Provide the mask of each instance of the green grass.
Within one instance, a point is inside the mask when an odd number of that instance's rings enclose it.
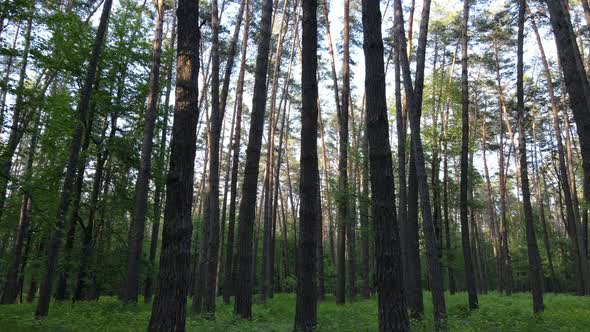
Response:
[[[515,294],[509,297],[493,293],[480,296],[480,309],[470,313],[467,309],[466,293],[446,297],[449,317],[450,331],[590,331],[590,297],[546,294],[545,299],[546,310],[543,314],[536,316],[532,314],[532,306],[529,294]],[[99,302],[63,303],[52,303],[48,317],[40,322],[33,318],[34,304],[25,304],[0,306],[0,331],[142,331],[146,329],[150,314],[150,306],[142,303],[137,305],[124,305],[115,298],[104,297]],[[253,305],[253,321],[237,321],[232,318],[232,305],[226,306],[220,303],[217,308],[217,317],[215,321],[189,316],[187,320],[187,331],[291,331],[293,322],[295,299],[294,294],[279,294],[266,303]],[[320,331],[377,331],[377,323],[376,297],[369,300],[360,300],[351,305],[335,306],[333,297],[328,297],[319,307],[318,318]],[[430,294],[425,294],[426,315],[424,320],[412,322],[413,331],[430,331],[432,324]]]

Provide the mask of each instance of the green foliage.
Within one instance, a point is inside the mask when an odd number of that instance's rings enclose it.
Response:
[[[468,312],[465,293],[447,296],[450,331],[585,331],[590,324],[590,299],[585,297],[547,294],[545,298],[546,310],[542,315],[533,316],[530,294],[521,293],[508,297],[496,293],[480,296],[480,310]],[[150,315],[150,305],[141,301],[136,305],[124,305],[115,298],[107,297],[97,302],[57,303],[52,307],[52,314],[40,322],[33,318],[34,305],[29,304],[4,306],[0,307],[0,329],[7,331],[129,331],[144,330],[148,323]],[[232,318],[232,305],[222,305],[219,300],[216,321],[188,315],[187,320],[187,331],[291,331],[294,314],[295,295],[291,294],[279,294],[264,304],[255,304],[253,308],[254,317],[252,321],[238,321]],[[360,300],[351,305],[336,306],[332,295],[319,305],[318,318],[319,325],[318,331],[375,331],[378,327],[376,301],[375,296],[369,300]],[[423,321],[413,321],[412,326],[414,331],[430,331],[432,326],[432,307],[429,293],[424,293],[426,317]]]

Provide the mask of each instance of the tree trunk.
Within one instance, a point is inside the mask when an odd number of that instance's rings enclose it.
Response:
[[[302,74],[301,78],[302,86],[301,139],[300,170],[300,228],[298,264],[297,273],[296,308],[294,331],[313,331],[317,324],[317,264],[318,228],[321,227],[321,212],[319,194],[320,190],[317,147],[318,127],[318,92],[317,69],[318,63],[317,0],[302,0]]]
[[[237,105],[236,114],[236,125],[234,134],[232,162],[229,217],[228,234],[226,258],[225,264],[224,289],[224,303],[229,304],[230,297],[235,291],[234,286],[235,280],[234,259],[234,235],[237,194],[237,186],[239,162],[241,134],[241,123],[243,104],[242,100],[243,98],[244,81],[248,41],[250,20],[250,7],[249,0],[244,0],[245,4],[244,14],[244,30],[242,38],[241,51],[241,61],[236,92],[236,101]]]
[[[508,295],[512,294],[513,283],[511,258],[508,246],[508,232],[506,194],[506,177],[505,173],[504,138],[505,133],[503,117],[505,112],[501,111],[499,123],[500,128],[499,149],[499,179],[501,222],[501,232],[500,236],[501,246],[502,268],[501,275],[501,289]]]
[[[157,0],[157,14],[152,56],[152,65],[150,73],[149,87],[143,132],[142,145],[140,164],[135,190],[134,215],[128,232],[129,250],[127,268],[127,275],[125,293],[123,297],[123,302],[137,302],[139,290],[140,265],[142,258],[143,244],[149,187],[149,181],[151,170],[151,158],[156,115],[156,111],[159,92],[159,83],[162,48],[162,40],[164,20],[164,11],[165,7],[164,0]]]
[[[337,273],[336,296],[336,303],[341,305],[345,303],[346,269],[346,231],[349,222],[348,197],[348,139],[348,117],[350,86],[349,55],[349,6],[349,0],[344,0],[344,24],[343,31],[344,35],[343,48],[343,68],[342,107],[338,110],[339,134],[339,160],[338,164],[339,176],[338,180],[337,211],[338,240],[337,251]]]
[[[148,331],[185,331],[186,299],[190,284],[192,214],[194,162],[196,150],[196,130],[199,113],[197,101],[198,101],[199,47],[200,40],[199,17],[199,3],[189,0],[180,0],[177,11],[178,27],[177,67],[175,108],[172,132],[170,162],[166,185],[166,200],[158,282]]]
[[[560,61],[568,94],[570,98],[570,105],[573,111],[575,121],[579,137],[583,168],[584,178],[584,185],[590,183],[590,115],[588,111],[590,108],[590,89],[583,63],[576,40],[568,13],[563,7],[562,3],[558,0],[546,0],[548,7],[558,52],[558,56]],[[584,243],[580,228],[579,221],[576,219],[571,228],[577,232],[574,240],[577,244],[581,274],[583,278],[584,292],[587,295],[590,291],[590,271],[588,265],[588,260],[585,254],[580,254],[585,252],[586,243]],[[585,194],[584,201],[588,202],[589,197]]]
[[[105,37],[111,8],[112,4],[112,0],[105,0],[102,13],[93,48],[92,53],[81,94],[80,101],[78,108],[78,121],[73,132],[63,185],[60,197],[55,224],[55,228],[52,232],[47,255],[47,265],[45,274],[41,286],[40,293],[35,315],[38,318],[43,318],[48,314],[50,299],[52,292],[58,257],[63,235],[64,221],[70,202],[76,171],[80,157],[80,151],[82,140],[83,132],[92,129],[84,127],[86,125],[91,93],[96,77],[96,73],[103,42]]]
[[[469,104],[468,69],[467,55],[468,51],[468,38],[469,0],[464,0],[462,31],[462,115],[462,137],[461,160],[461,174],[460,205],[462,245],[464,262],[465,275],[468,294],[469,309],[473,310],[478,308],[478,302],[474,268],[473,269],[472,251],[470,244],[468,213],[468,191],[469,161],[468,157],[469,149]]]
[[[219,91],[220,53],[219,46],[219,21],[217,0],[211,0],[212,59],[211,102],[209,151],[209,168],[204,205],[204,231],[201,242],[201,254],[204,264],[200,267],[204,270],[198,272],[205,277],[201,281],[202,308],[193,307],[193,311],[204,313],[214,319],[215,311],[216,283],[217,273],[217,258],[219,243],[219,144],[223,119],[223,112],[220,108]]]
[[[379,327],[379,331],[406,331],[410,329],[404,294],[402,273],[403,269],[395,203],[393,163],[389,141],[389,135],[387,115],[383,53],[383,42],[381,34],[381,14],[378,0],[370,0],[362,2],[362,16],[364,41],[363,46],[365,58],[365,67],[366,115],[369,150],[369,162],[372,193],[373,220],[375,239],[375,255],[376,259]]]
[[[261,31],[257,54],[255,76],[255,81],[249,138],[246,156],[246,161],[240,206],[237,247],[238,251],[238,268],[235,287],[236,295],[234,314],[244,319],[252,319],[252,294],[253,284],[252,271],[253,251],[252,244],[257,194],[257,187],[264,115],[266,106],[267,92],[266,80],[268,69],[268,61],[271,33],[271,22],[273,10],[272,0],[264,0],[263,5],[263,11],[261,19]]]
[[[429,274],[433,300],[435,329],[446,329],[446,306],[445,302],[442,272],[442,266],[437,250],[427,177],[422,142],[420,135],[420,124],[424,71],[426,40],[428,27],[430,4],[430,0],[424,1],[418,49],[418,58],[414,89],[412,82],[403,26],[403,17],[401,5],[401,1],[395,0],[395,10],[397,38],[399,42],[401,63],[406,94],[408,102],[412,144],[416,166],[416,172],[422,210],[423,226],[426,242]]]
[[[162,194],[164,189],[165,181],[166,167],[165,162],[167,153],[166,144],[168,129],[169,114],[171,107],[169,107],[171,90],[173,85],[172,77],[174,65],[174,59],[172,55],[168,63],[166,78],[167,86],[165,94],[165,100],[162,107],[164,111],[162,115],[162,127],[156,168],[158,172],[154,177],[155,186],[154,201],[154,217],[151,234],[148,271],[146,276],[144,292],[144,303],[150,303],[152,298],[153,290],[154,275],[160,228],[160,222],[162,210]],[[173,15],[171,26],[172,30],[169,48],[174,50],[176,41],[176,15]]]
[[[407,299],[411,317],[420,320],[424,313],[422,290],[421,265],[419,247],[419,195],[416,173],[415,154],[411,148],[410,152],[408,184],[408,189],[407,200],[408,198],[407,221],[404,230],[405,245],[406,251],[405,272],[405,286]]]
[[[26,249],[23,254],[23,247],[26,239],[28,238],[26,246],[30,248],[31,234],[30,225],[31,221],[32,199],[30,189],[33,167],[33,163],[35,156],[38,138],[40,130],[41,115],[37,114],[29,148],[25,170],[23,175],[24,191],[20,212],[19,221],[16,234],[12,262],[7,273],[3,289],[2,295],[0,299],[0,304],[15,304],[20,289],[19,284],[19,280],[23,277],[22,273],[24,272],[21,267],[26,259],[27,254]]]
[[[543,286],[541,262],[540,256],[536,240],[536,236],[533,221],[533,213],[530,196],[527,159],[525,121],[524,88],[523,75],[524,77],[524,63],[523,56],[524,40],[525,0],[520,0],[518,17],[517,68],[517,113],[519,132],[520,163],[522,188],[523,201],[525,218],[527,246],[529,267],[529,275],[530,285],[533,297],[533,309],[534,313],[538,313],[542,312],[544,308],[543,301]]]

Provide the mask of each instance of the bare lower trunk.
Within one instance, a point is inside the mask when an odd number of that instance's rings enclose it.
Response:
[[[263,5],[263,11],[261,19],[261,32],[257,54],[255,76],[255,81],[249,138],[246,156],[246,161],[240,206],[237,247],[238,251],[238,268],[235,287],[236,295],[234,314],[244,319],[252,319],[252,301],[253,279],[252,271],[253,251],[252,245],[257,193],[260,153],[262,140],[262,133],[266,103],[266,80],[268,69],[268,61],[271,33],[271,22],[273,10],[272,0],[264,0]]]
[[[383,43],[381,32],[381,14],[378,0],[370,0],[362,2],[362,16],[364,41],[363,46],[365,58],[365,76],[367,136],[369,147],[369,163],[372,194],[373,220],[375,239],[376,279],[378,298],[378,307],[379,331],[409,331],[409,322],[404,295],[404,288],[402,275],[403,271],[400,242],[395,205],[393,163],[389,140],[385,86]]]
[[[474,268],[473,269],[472,250],[470,244],[470,240],[468,214],[468,191],[469,161],[468,157],[469,149],[469,100],[467,51],[468,43],[468,34],[469,0],[464,0],[463,24],[462,33],[462,95],[463,99],[462,104],[462,137],[461,160],[461,178],[460,201],[461,235],[465,274],[468,295],[469,309],[473,310],[478,308],[478,302]]]
[[[199,7],[196,2],[188,0],[180,0],[177,11],[178,27],[178,36],[176,90],[174,120],[172,130],[170,164],[167,178],[165,211],[160,260],[160,271],[148,331],[184,331],[186,319],[186,300],[190,282],[190,271],[192,224],[193,179],[196,148],[196,129],[199,112],[197,105],[198,97],[199,49],[200,36],[199,21]]]
[[[520,161],[521,176],[523,200],[526,228],[527,247],[529,267],[529,275],[530,285],[533,297],[533,309],[534,313],[539,313],[544,310],[543,297],[543,286],[541,261],[536,239],[535,228],[533,222],[533,212],[530,195],[528,172],[526,142],[525,121],[524,88],[524,63],[523,56],[524,40],[525,0],[520,0],[518,19],[518,26],[517,77],[517,115],[519,131],[519,139]]]

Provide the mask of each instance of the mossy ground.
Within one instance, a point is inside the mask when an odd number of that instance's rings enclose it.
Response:
[[[467,301],[465,292],[451,296],[446,294],[450,331],[590,331],[590,297],[545,294],[546,311],[540,315],[533,315],[530,295],[524,293],[507,296],[492,293],[480,296],[480,309],[470,313],[467,309]],[[148,324],[150,313],[150,305],[141,303],[136,305],[124,305],[115,298],[103,297],[99,302],[61,303],[52,303],[49,316],[41,321],[33,319],[34,305],[30,304],[9,305],[0,306],[0,331],[144,331]],[[232,306],[219,303],[215,321],[193,316],[187,317],[187,331],[291,331],[293,322],[295,299],[294,294],[277,294],[273,299],[261,304],[253,305],[253,321],[239,321],[232,319]],[[318,313],[319,331],[377,331],[377,309],[375,296],[369,300],[360,300],[345,306],[335,306],[333,297],[328,296],[320,305]],[[426,312],[424,321],[413,321],[412,326],[414,331],[430,331],[432,326],[430,294],[424,294]]]

